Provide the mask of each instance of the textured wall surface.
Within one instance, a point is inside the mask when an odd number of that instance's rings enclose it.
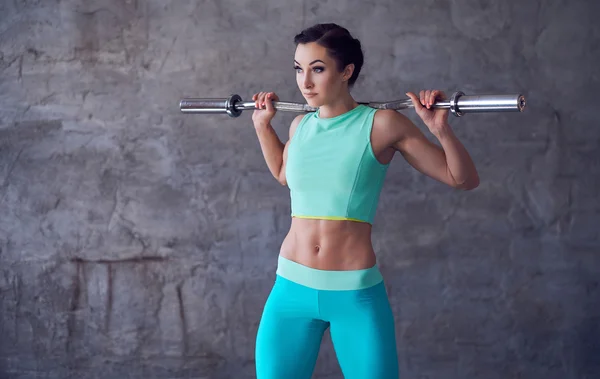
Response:
[[[274,90],[282,100],[302,101],[292,70],[293,35],[316,22],[338,22],[363,41],[366,64],[353,92],[358,101],[400,99],[406,91],[434,88],[471,94],[523,93],[529,101],[525,113],[469,115],[449,121],[477,163],[482,183],[475,191],[457,192],[418,173],[398,155],[392,163],[375,220],[373,239],[395,314],[402,379],[599,378],[600,372],[600,130],[597,119],[600,50],[597,1],[501,1],[491,0],[357,1],[197,0],[1,0],[0,5],[0,378],[254,378],[254,338],[264,302],[272,285],[279,246],[290,224],[289,192],[269,175],[252,126],[250,110],[237,119],[215,115],[182,115],[177,108],[180,97],[223,97],[236,92],[246,99],[260,90]],[[342,378],[327,333],[317,363],[315,378]],[[283,140],[294,114],[278,113],[273,124]],[[425,131],[414,112],[405,112]]]

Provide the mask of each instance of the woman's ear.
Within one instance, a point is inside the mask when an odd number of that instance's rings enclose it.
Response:
[[[348,81],[352,76],[355,68],[355,65],[352,63],[345,66],[343,73],[343,79],[344,81]]]

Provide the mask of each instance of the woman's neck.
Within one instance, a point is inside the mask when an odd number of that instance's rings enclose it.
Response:
[[[319,107],[319,118],[330,118],[338,116],[347,112],[355,108],[358,104],[352,97],[348,91],[346,94],[336,99],[335,102],[325,104]]]

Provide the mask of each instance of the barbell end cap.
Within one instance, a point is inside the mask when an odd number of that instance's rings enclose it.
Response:
[[[186,99],[181,99],[179,103],[179,108],[180,112],[185,113],[186,113],[186,109],[188,104],[188,100]]]
[[[455,91],[450,98],[449,103],[450,101],[450,110],[456,117],[460,117],[464,114],[458,108],[458,99],[462,96],[466,94],[461,91]]]
[[[242,100],[241,96],[237,94],[233,94],[227,99],[226,104],[226,111],[229,116],[233,118],[237,118],[238,117],[242,114],[242,110],[235,108],[236,103],[241,102]]]
[[[523,112],[526,106],[526,100],[524,95],[520,94],[519,93],[518,100],[518,106],[519,112]]]

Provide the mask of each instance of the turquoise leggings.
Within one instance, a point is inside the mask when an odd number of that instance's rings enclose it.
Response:
[[[280,257],[275,283],[266,302],[258,330],[255,349],[257,379],[311,379],[323,335],[328,326],[336,355],[345,379],[399,379],[394,320],[383,281],[377,267],[363,270],[341,271],[316,270]]]

